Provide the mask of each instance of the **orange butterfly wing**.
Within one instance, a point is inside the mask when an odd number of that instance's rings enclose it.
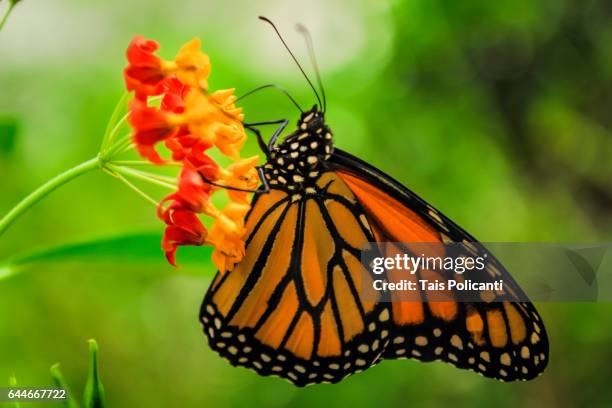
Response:
[[[336,150],[329,164],[332,170],[320,175],[314,190],[290,194],[277,188],[256,197],[247,220],[246,255],[239,265],[225,274],[217,274],[202,304],[200,318],[211,347],[232,364],[248,367],[263,375],[278,375],[300,386],[314,383],[339,381],[346,376],[363,370],[385,358],[414,358],[422,361],[443,360],[458,367],[476,371],[486,376],[503,380],[529,379],[543,372],[548,360],[548,340],[540,317],[531,303],[518,301],[526,296],[499,262],[468,234],[417,196],[385,174],[346,153]],[[444,300],[423,292],[421,302],[395,300],[392,304],[364,298],[360,290],[371,285],[372,276],[360,265],[360,251],[373,242],[462,242],[471,254],[488,254],[487,273],[503,278],[513,302],[503,301],[494,293],[482,293],[483,302],[459,302],[453,291],[446,291]],[[414,278],[446,280],[450,278],[445,272],[420,270]],[[383,247],[387,256],[409,248]]]
[[[420,293],[425,302],[392,301],[392,328],[391,340],[384,353],[382,358],[413,358],[423,361],[442,360],[461,368],[469,369],[490,377],[506,381],[530,379],[542,373],[548,363],[548,339],[540,317],[531,303],[520,301],[527,297],[499,262],[471,236],[420,198],[387,175],[349,154],[337,149],[332,159],[337,173],[345,182],[362,206],[378,242],[415,243],[440,243],[462,242],[468,252],[475,255],[487,254],[485,270],[492,276],[502,277],[509,297],[515,301],[501,301],[496,293],[488,292],[481,294],[483,302],[459,302],[452,291],[445,292],[446,299],[440,299],[440,294],[436,293],[436,301],[426,300],[434,297],[433,293]],[[421,270],[413,278],[446,281],[452,277],[442,272]],[[395,246],[385,246],[386,251],[394,252]],[[433,250],[440,251],[441,245],[435,245]],[[389,257],[395,253],[385,253]]]
[[[278,189],[257,196],[247,219],[246,253],[243,260],[231,271],[216,276],[202,304],[200,318],[211,348],[235,365],[248,367],[263,375],[278,375],[299,386],[323,382],[336,382],[348,375],[365,369],[378,361],[389,338],[390,313],[388,304],[362,301],[359,294],[364,276],[359,257],[360,249],[375,238],[355,197],[340,178],[331,171],[319,177],[315,190],[305,195],[290,195]]]

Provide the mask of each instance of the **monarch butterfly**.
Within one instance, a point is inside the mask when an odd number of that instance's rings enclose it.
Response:
[[[243,260],[228,272],[216,275],[201,305],[200,318],[209,346],[233,365],[247,367],[264,376],[277,375],[299,386],[323,382],[333,383],[387,359],[410,358],[426,362],[440,360],[502,381],[529,380],[542,373],[548,363],[548,339],[540,316],[531,303],[522,301],[524,293],[498,261],[470,235],[445,216],[390,176],[333,145],[332,133],[325,121],[325,96],[312,51],[311,38],[306,34],[323,101],[273,24],[270,23],[315,92],[319,104],[301,114],[295,131],[276,143],[288,120],[247,124],[256,134],[268,161],[260,170],[264,184],[255,195],[246,222],[246,252]],[[460,302],[452,297],[446,301],[367,301],[360,298],[358,291],[364,277],[359,252],[369,242],[462,242],[476,252],[487,255],[486,270],[501,277],[516,301],[501,300],[496,293],[483,295],[483,302]],[[255,125],[281,123],[267,145]]]

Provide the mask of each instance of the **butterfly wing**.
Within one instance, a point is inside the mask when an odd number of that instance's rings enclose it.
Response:
[[[380,242],[396,242],[463,243],[467,251],[474,256],[486,255],[485,271],[492,277],[502,279],[507,292],[502,300],[499,293],[481,292],[482,302],[458,302],[456,293],[447,290],[444,301],[427,301],[434,293],[421,293],[423,301],[393,301],[392,306],[392,336],[382,358],[412,358],[423,361],[442,360],[461,368],[473,370],[485,376],[507,381],[516,380],[529,380],[542,373],[548,362],[548,339],[541,319],[533,304],[523,301],[526,297],[522,290],[500,263],[470,235],[411,191],[389,176],[350,154],[336,149],[331,159],[331,166],[351,190],[363,208],[376,240]],[[414,279],[447,281],[452,277],[443,271],[419,270]]]
[[[337,382],[349,374],[365,369],[378,361],[390,335],[390,312],[388,304],[361,300],[358,292],[367,277],[361,270],[360,249],[375,239],[355,196],[334,172],[321,174],[315,188],[303,195],[289,194],[277,188],[256,196],[246,222],[246,252],[242,261],[232,270],[216,276],[202,304],[200,316],[210,347],[233,364],[248,367],[263,375],[278,375],[299,386],[323,382]]]

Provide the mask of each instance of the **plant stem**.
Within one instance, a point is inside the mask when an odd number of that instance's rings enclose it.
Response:
[[[121,154],[133,149],[137,146],[136,145],[130,141],[131,142],[125,145],[125,146],[121,148],[121,150],[117,152],[117,154]]]
[[[102,141],[101,145],[100,152],[104,153],[108,147],[112,144],[114,137],[121,127],[127,120],[127,114],[120,118],[120,113],[124,110],[125,106],[130,94],[124,92],[124,93],[116,105],[112,114],[108,122]]]
[[[41,186],[26,197],[5,215],[0,221],[0,236],[4,233],[9,226],[27,210],[56,189],[71,180],[85,173],[100,167],[101,165],[97,157],[78,165],[56,176]]]
[[[127,134],[116,142],[106,151],[102,153],[102,157],[106,160],[114,156],[114,155],[122,153],[124,148],[132,143],[131,138],[131,134]]]
[[[9,4],[7,9],[6,10],[4,15],[0,21],[0,31],[1,31],[5,24],[11,12],[16,4],[16,2],[13,2],[9,1]]]
[[[176,178],[154,173],[143,171],[121,166],[130,174],[136,174],[153,179],[167,183],[171,184],[172,186],[176,187]]]
[[[112,129],[110,133],[109,139],[107,143],[110,147],[114,141],[115,136],[118,134],[121,129],[127,122],[129,117],[128,114],[126,114],[120,118]]]
[[[151,203],[157,208],[158,202],[151,197],[128,180],[120,174],[106,168],[103,170],[113,177],[114,177],[121,181],[138,194],[146,200]]]
[[[122,174],[126,176],[130,176],[147,182],[171,189],[172,190],[176,190],[177,186],[168,182],[155,178],[148,174],[144,172],[142,172],[125,167],[119,166],[115,166],[107,163],[107,168],[115,173]]]
[[[149,161],[141,160],[113,160],[108,163],[115,165],[135,167],[138,166],[144,166],[153,167],[158,165]],[[170,166],[181,167],[182,164],[178,162],[169,162],[164,165]]]

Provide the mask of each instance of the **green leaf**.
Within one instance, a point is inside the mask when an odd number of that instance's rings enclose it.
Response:
[[[59,363],[54,365],[50,368],[50,372],[54,382],[57,387],[66,390],[67,398],[63,402],[63,406],[66,408],[79,408],[78,404],[73,396],[72,392],[69,388],[67,383],[59,367],[60,367]]]
[[[16,143],[16,139],[18,127],[18,121],[15,117],[9,116],[0,116],[0,155],[7,155],[11,153],[14,149]]]
[[[105,393],[100,378],[98,360],[98,347],[95,339],[88,340],[89,346],[89,371],[84,393],[84,408],[104,408],[106,405]]]
[[[163,265],[167,264],[160,246],[161,240],[161,233],[148,233],[144,232],[86,241],[61,245],[18,255],[0,263],[0,280],[4,279],[23,271],[38,263],[47,262],[62,262],[73,261],[119,263],[157,263]],[[179,249],[177,259],[180,266],[197,265],[206,267],[197,269],[201,271],[207,271],[211,274],[215,272],[215,268],[211,264],[211,247],[185,247]]]

